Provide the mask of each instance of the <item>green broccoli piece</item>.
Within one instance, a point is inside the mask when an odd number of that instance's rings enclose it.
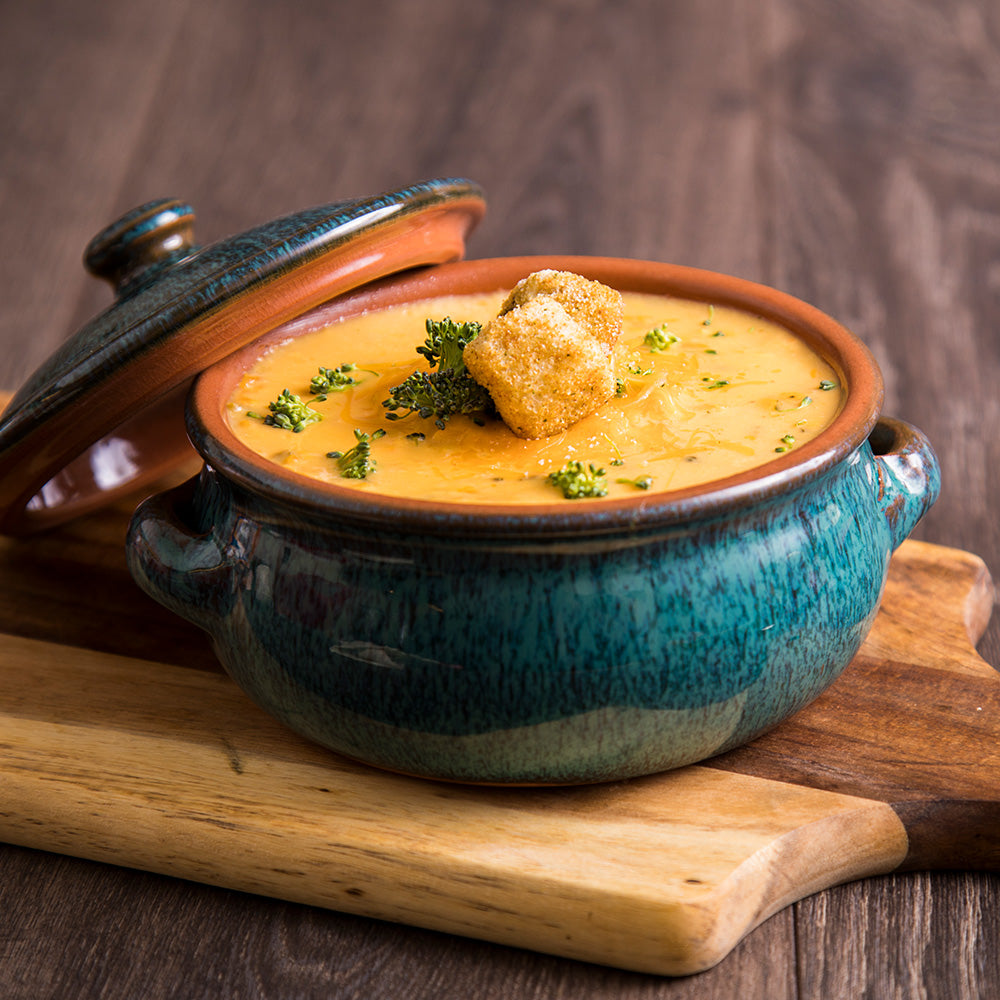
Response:
[[[371,442],[384,436],[386,432],[379,427],[369,435],[359,429],[354,429],[354,435],[358,443],[346,452],[334,451],[327,453],[328,457],[336,460],[342,477],[353,479],[363,479],[374,472],[376,467],[375,460],[370,456]]]
[[[643,344],[655,353],[662,353],[668,350],[674,344],[680,342],[680,338],[667,329],[667,324],[663,323],[658,327],[647,332],[644,337]]]
[[[493,413],[494,409],[492,399],[486,389],[473,379],[466,369],[462,355],[465,347],[481,331],[481,324],[473,321],[458,324],[449,318],[440,321],[426,320],[427,335],[423,345],[416,349],[434,370],[429,372],[415,371],[401,384],[392,389],[389,398],[383,401],[388,420],[398,420],[414,413],[425,419],[433,417],[436,426],[441,430],[453,414]]]
[[[653,370],[652,368],[644,368],[638,363],[633,361],[626,364],[626,369],[628,373],[637,376],[645,376],[651,374]]]
[[[477,383],[464,371],[445,370],[434,372],[414,372],[400,385],[393,388],[389,399],[383,401],[383,405],[389,412],[385,416],[390,420],[399,420],[413,412],[426,419],[433,417],[436,427],[443,429],[448,419],[455,414],[471,414],[490,412],[492,401],[485,389]],[[406,410],[401,414],[394,411]]]
[[[615,481],[620,484],[629,485],[641,490],[647,490],[652,486],[653,480],[651,476],[645,475],[633,479],[625,478],[619,478]]]
[[[276,400],[268,404],[269,413],[263,416],[253,412],[248,412],[248,416],[263,420],[264,424],[296,432],[300,432],[308,425],[322,420],[322,415],[308,406],[301,398],[285,389],[281,393]]]
[[[561,469],[548,475],[547,483],[561,490],[565,499],[575,499],[591,497],[601,497],[607,495],[607,485],[604,468],[596,468],[592,463],[586,466],[578,461],[568,461]]]
[[[463,355],[464,348],[481,332],[481,323],[474,321],[455,323],[449,316],[439,321],[429,319],[425,321],[426,338],[424,344],[416,349],[417,353],[424,357],[432,368],[440,366],[441,370],[465,370]]]
[[[341,392],[356,384],[359,380],[350,373],[359,371],[357,364],[347,363],[334,368],[319,367],[317,375],[313,377],[310,383],[310,391],[322,400],[331,392]],[[373,372],[369,374],[378,374]]]

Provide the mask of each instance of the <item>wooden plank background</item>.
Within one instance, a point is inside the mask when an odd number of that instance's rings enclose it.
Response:
[[[469,256],[541,252],[596,253],[667,260],[738,274],[797,294],[848,324],[872,347],[887,376],[886,412],[922,426],[939,449],[945,489],[916,537],[977,552],[997,574],[1000,563],[1000,332],[1000,7],[992,0],[318,0],[33,1],[0,0],[0,385],[14,387],[75,327],[109,302],[109,292],[84,274],[79,257],[88,238],[127,208],[153,197],[176,194],[199,210],[198,239],[204,243],[285,212],[434,176],[467,175],[485,186],[491,210],[469,245]],[[974,872],[898,875],[826,891],[778,913],[714,970],[689,979],[661,980],[11,847],[0,847],[0,980],[5,998],[77,997],[658,998],[773,1000],[843,997],[993,998],[1000,993],[1000,876]],[[978,648],[989,663],[1000,664],[1000,623],[993,621]]]

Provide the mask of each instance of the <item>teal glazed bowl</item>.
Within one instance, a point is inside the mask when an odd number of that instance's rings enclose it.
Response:
[[[671,265],[602,258],[533,257],[459,262],[408,273],[343,296],[207,369],[196,381],[187,405],[187,433],[206,464],[195,480],[143,502],[129,528],[128,557],[136,581],[156,599],[210,633],[226,670],[254,701],[299,733],[357,761],[412,775],[475,783],[566,784],[627,778],[689,764],[749,742],[815,698],[841,673],[860,647],[877,613],[891,555],[939,494],[939,468],[930,444],[914,426],[881,417],[882,381],[877,365],[861,342],[825,314],[779,291],[731,277]],[[695,489],[609,501],[579,501],[524,508],[436,503],[363,494],[300,477],[260,458],[234,438],[223,413],[231,388],[267,345],[354,312],[437,295],[504,288],[543,266],[575,271],[620,289],[671,294],[738,308],[776,320],[809,343],[838,370],[847,393],[840,415],[816,439],[754,470]]]

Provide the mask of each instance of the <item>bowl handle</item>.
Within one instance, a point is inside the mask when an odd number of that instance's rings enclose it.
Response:
[[[185,520],[198,478],[195,477],[178,486],[149,498],[140,504],[132,516],[127,535],[127,559],[130,572],[140,587],[153,598],[183,618],[209,631],[224,612],[225,598],[232,592],[231,575],[224,555],[211,532],[202,533]]]
[[[877,503],[887,519],[891,530],[893,550],[902,543],[938,497],[940,490],[940,468],[938,460],[927,438],[920,430],[904,421],[883,417],[878,420],[868,439],[874,454],[877,479]]]

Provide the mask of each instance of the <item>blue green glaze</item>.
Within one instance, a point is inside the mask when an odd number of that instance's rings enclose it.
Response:
[[[859,648],[877,612],[891,553],[938,495],[938,464],[923,435],[904,424],[884,420],[869,440],[821,474],[786,478],[783,485],[723,506],[649,509],[628,525],[619,520],[594,531],[603,507],[592,501],[586,531],[527,530],[521,514],[472,530],[388,523],[276,501],[209,465],[195,482],[144,503],[132,520],[128,546],[131,571],[149,594],[212,633],[222,662],[235,680],[257,702],[299,733],[354,758],[411,774],[475,782],[572,783],[624,778],[691,763],[747,742],[813,699],[838,676]]]

